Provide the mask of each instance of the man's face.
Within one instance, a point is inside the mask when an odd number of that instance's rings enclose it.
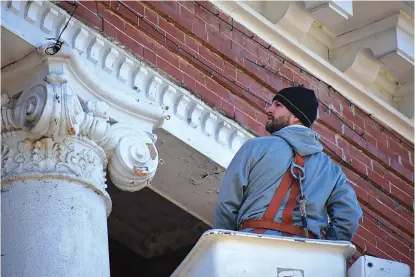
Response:
[[[265,129],[271,134],[281,129],[290,125],[294,124],[294,120],[295,118],[294,116],[287,108],[277,101],[273,101],[273,102],[270,106],[266,108],[266,114],[268,115],[268,119],[265,125]]]

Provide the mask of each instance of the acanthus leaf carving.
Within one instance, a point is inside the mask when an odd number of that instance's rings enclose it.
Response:
[[[84,139],[56,137],[57,138],[44,138],[34,141],[24,138],[17,141],[14,139],[6,139],[6,142],[2,144],[2,179],[12,175],[17,175],[25,173],[61,173],[73,175],[79,178],[93,182],[98,188],[105,189],[105,177],[103,169],[103,165],[106,161],[106,157],[104,151],[95,144]]]

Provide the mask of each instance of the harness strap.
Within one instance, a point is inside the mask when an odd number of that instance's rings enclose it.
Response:
[[[269,205],[261,220],[247,220],[242,223],[242,229],[249,228],[255,228],[254,233],[261,234],[265,232],[268,229],[279,231],[288,236],[296,235],[300,236],[304,236],[304,229],[298,226],[292,226],[292,220],[293,212],[296,205],[296,198],[300,192],[298,180],[292,176],[289,166]],[[280,208],[291,184],[291,190],[288,201],[283,211],[282,218],[282,223],[275,222],[273,221]],[[296,153],[295,154],[294,162],[299,166],[304,167],[304,158]],[[295,168],[294,170],[299,170]]]
[[[255,228],[254,233],[262,234],[263,232],[256,232],[256,230],[264,230],[264,231],[268,229],[283,232],[286,237],[288,233],[290,235],[304,236],[304,230],[302,227],[285,224],[283,223],[273,222],[262,220],[247,220],[242,223],[242,229],[251,228]],[[313,233],[309,233],[309,237],[312,238],[316,238]]]

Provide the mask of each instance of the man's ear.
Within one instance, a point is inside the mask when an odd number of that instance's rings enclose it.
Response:
[[[303,124],[299,118],[293,115],[292,116],[292,122],[290,123],[298,125],[303,125]]]

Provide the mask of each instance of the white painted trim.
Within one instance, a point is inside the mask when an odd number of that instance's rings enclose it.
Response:
[[[148,188],[166,199],[185,211],[190,214],[196,218],[200,220],[204,223],[209,226],[213,226],[213,223],[202,217],[188,208],[172,198],[167,194],[163,192],[155,187],[151,185]]]
[[[254,136],[233,121],[227,118],[204,103],[188,91],[176,85],[158,72],[140,61],[117,44],[113,43],[93,29],[73,18],[62,36],[66,44],[73,48],[73,54],[63,67],[68,81],[72,83],[79,96],[85,101],[90,100],[98,100],[107,103],[109,107],[108,116],[116,121],[135,125],[140,124],[140,128],[150,133],[152,128],[161,127],[221,166],[226,168],[236,152],[244,142]],[[45,38],[56,36],[69,16],[66,12],[50,2],[43,2],[31,11],[31,18],[36,20],[27,20],[25,11],[29,2],[1,2],[1,25],[27,42],[37,48],[49,43]],[[16,77],[21,79],[21,74],[15,74],[14,66],[9,66],[2,71],[2,92],[10,95],[19,91],[17,87]],[[19,69],[25,68],[25,75],[28,79],[31,71],[42,63],[35,51],[24,60],[19,61]],[[54,25],[48,24],[48,28],[41,28],[42,23],[52,13],[54,22],[61,22]],[[29,65],[22,66],[21,62]],[[10,3],[17,4],[11,7]]]
[[[414,141],[414,123],[398,111],[358,83],[347,76],[322,58],[311,51],[301,44],[287,32],[278,26],[273,24],[246,4],[234,1],[223,1],[211,0],[216,6],[235,20],[260,37],[294,61],[323,81],[329,84],[348,99],[358,106],[413,143]]]

